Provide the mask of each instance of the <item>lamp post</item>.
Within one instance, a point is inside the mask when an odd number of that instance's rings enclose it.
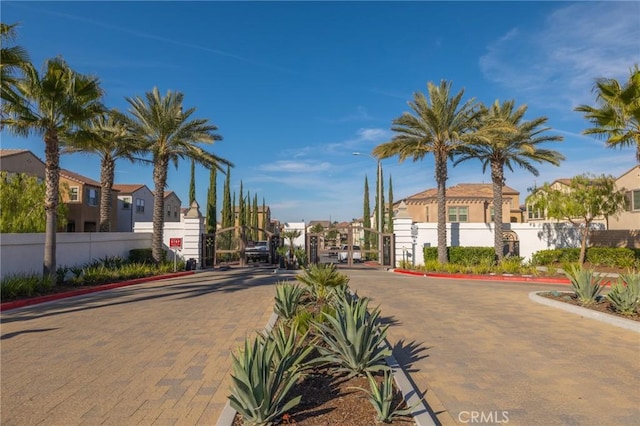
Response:
[[[358,152],[354,152],[351,154],[358,156],[364,155],[369,157],[377,162],[377,184],[378,202],[377,211],[378,233],[378,259],[380,266],[383,263],[382,258],[382,248],[383,240],[382,236],[383,230],[383,216],[382,193],[382,174],[381,161],[375,157],[369,154]]]

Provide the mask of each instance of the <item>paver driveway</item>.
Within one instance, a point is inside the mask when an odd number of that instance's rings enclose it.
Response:
[[[268,270],[253,269],[242,271],[214,272],[118,289],[3,313],[1,335],[1,423],[5,425],[146,424],[214,425],[228,395],[230,354],[252,331],[263,328],[271,314],[274,282],[291,276],[283,272],[275,276]],[[396,345],[395,356],[405,365],[444,425],[469,423],[474,418],[517,425],[640,425],[640,335],[531,302],[526,296],[530,290],[552,286],[511,283],[496,283],[422,278],[361,269],[343,270],[351,276],[351,285],[362,296],[371,296],[390,324],[389,340]]]
[[[567,290],[566,286],[428,278],[351,270],[350,285],[361,295],[371,295],[373,306],[380,305],[382,314],[391,324],[388,335],[391,344],[399,342],[394,353],[401,364],[411,364],[411,376],[436,411],[447,410],[437,416],[443,424],[479,424],[471,420],[485,420],[482,424],[537,425],[640,425],[640,334],[532,302],[528,298],[529,291],[554,289]]]
[[[272,311],[273,283],[288,276],[284,273],[274,275],[268,269],[206,273],[112,290],[2,313],[1,360],[1,425],[92,425],[105,424],[120,425],[153,424],[214,425],[225,403],[229,387],[230,350],[234,350],[248,334],[265,326]]]

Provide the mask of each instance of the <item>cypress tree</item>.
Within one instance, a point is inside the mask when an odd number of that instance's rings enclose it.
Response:
[[[238,201],[238,216],[239,226],[242,227],[246,225],[245,220],[245,213],[244,209],[245,209],[244,201],[243,188],[243,183],[241,179]]]
[[[389,179],[389,192],[388,199],[389,197],[388,204],[388,213],[387,218],[388,216],[387,231],[389,233],[393,233],[394,231],[393,218],[393,197],[392,178],[390,174]]]
[[[254,240],[258,240],[259,238],[258,227],[259,226],[258,221],[258,203],[257,194],[254,194],[252,210],[252,218],[253,236]]]
[[[226,228],[234,226],[233,221],[233,215],[231,199],[230,186],[230,167],[227,167],[227,171],[224,185],[223,196],[222,223],[222,228]],[[227,231],[221,236],[220,241],[220,247],[224,249],[231,249],[232,234],[233,235],[232,231]]]
[[[263,229],[262,234],[262,240],[266,240],[267,238],[266,230],[267,230],[269,224],[266,223],[267,219],[266,214],[266,205],[264,197],[263,196],[262,205],[262,215],[261,228]]]
[[[195,201],[196,196],[195,191],[196,193],[195,186],[195,162],[193,159],[191,162],[190,176],[189,197],[189,205],[190,207],[194,200]]]
[[[364,195],[363,218],[363,226],[365,229],[364,234],[364,250],[370,250],[371,246],[371,232],[366,229],[367,228],[371,228],[371,217],[369,197],[369,190],[368,179],[365,174],[364,191]],[[367,258],[369,255],[367,252]]]
[[[217,170],[215,166],[210,169],[210,179],[208,191],[207,196],[206,219],[206,233],[213,233],[216,231],[217,223],[217,186],[216,188],[217,180]]]

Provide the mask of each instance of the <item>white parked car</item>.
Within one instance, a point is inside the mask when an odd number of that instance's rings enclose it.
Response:
[[[362,262],[362,255],[360,246],[355,245],[351,247],[353,248],[352,255],[352,259],[354,263],[358,262]],[[348,245],[344,245],[341,250],[338,254],[338,262],[343,263],[348,262]]]

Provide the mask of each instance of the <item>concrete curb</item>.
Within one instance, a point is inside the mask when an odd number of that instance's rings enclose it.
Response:
[[[542,291],[538,291],[536,292],[529,292],[529,298],[533,301],[548,306],[566,311],[587,318],[596,320],[618,327],[640,333],[640,322],[622,318],[612,315],[600,312],[547,298],[539,295],[539,293],[545,293]]]
[[[503,281],[524,282],[537,283],[560,284],[570,285],[570,280],[563,278],[549,278],[529,276],[501,275],[485,275],[463,274],[454,274],[416,271],[400,269],[391,269],[388,271],[396,273],[417,276],[439,278],[460,279],[489,281]]]
[[[0,312],[11,310],[19,308],[43,303],[88,294],[113,289],[132,285],[166,279],[174,278],[194,274],[193,271],[180,272],[141,278],[114,283],[95,286],[67,292],[59,293],[36,297],[0,303]]]
[[[412,415],[417,426],[434,426],[438,424],[434,420],[430,411],[425,404],[418,391],[413,385],[406,374],[392,354],[384,359],[391,369],[396,385],[401,392],[408,406],[413,407],[412,411]],[[237,411],[230,406],[230,402],[228,399],[216,423],[216,426],[231,426],[235,418]],[[273,327],[277,321],[278,315],[274,312],[265,327],[265,332],[269,332]],[[385,338],[385,345],[391,352],[392,348]]]

